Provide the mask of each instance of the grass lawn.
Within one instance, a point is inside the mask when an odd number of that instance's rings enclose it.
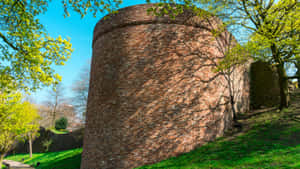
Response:
[[[56,134],[66,134],[70,132],[66,130],[61,130],[51,129],[49,130]]]
[[[32,158],[30,160],[29,158],[29,154],[20,154],[6,157],[5,159],[7,159],[21,162],[24,157],[24,163],[34,166],[39,162],[41,163],[39,167],[36,167],[36,169],[54,169],[52,168],[59,169],[78,169],[80,168],[81,156],[82,148],[77,148],[79,149],[74,149],[70,150],[57,152],[39,153],[34,153]]]
[[[263,113],[240,121],[245,125],[244,127],[246,131],[240,132],[238,136],[232,137],[223,137],[214,142],[209,143],[188,153],[159,162],[155,164],[141,167],[138,169],[213,169],[234,169],[251,168],[255,169],[270,168],[281,168],[300,169],[300,110],[296,114],[296,110],[285,110],[281,112],[276,111]]]

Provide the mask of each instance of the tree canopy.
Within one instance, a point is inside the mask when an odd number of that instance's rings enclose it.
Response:
[[[38,120],[40,115],[37,114],[37,110],[33,105],[26,101],[22,101],[22,97],[20,93],[9,93],[11,94],[4,93],[0,93],[0,166],[1,166],[4,155],[8,152],[15,141],[27,138],[29,134],[33,134],[37,132],[39,128]]]
[[[243,30],[246,34],[238,34],[237,38],[253,57],[253,58],[265,61],[276,66],[279,78],[280,94],[281,99],[280,108],[289,106],[288,79],[284,66],[288,63],[292,63],[300,58],[300,13],[299,9],[300,3],[296,0],[225,0],[197,0],[193,1],[179,0],[162,0],[157,5],[148,11],[152,12],[157,15],[168,15],[175,16],[179,13],[181,13],[183,8],[192,10],[201,17],[209,17],[213,15],[219,17],[224,21],[224,25],[233,33],[238,30]],[[209,12],[202,12],[199,7],[208,11]],[[177,4],[184,4],[182,7]],[[169,4],[176,4],[175,6]],[[232,63],[226,62],[230,65]]]
[[[35,90],[43,86],[47,86],[58,83],[62,78],[56,73],[52,66],[55,65],[64,65],[65,63],[70,57],[73,50],[70,42],[70,38],[54,37],[50,36],[45,28],[41,23],[38,18],[39,15],[44,14],[47,10],[48,4],[52,0],[1,0],[0,3],[0,75],[0,86],[1,90],[13,90],[17,89],[30,90]],[[107,13],[114,12],[118,7],[122,0],[87,0],[83,1],[73,0],[63,0],[62,5],[64,9],[65,16],[69,16],[69,9],[79,13],[83,17],[87,12],[91,12],[95,15],[99,12]]]

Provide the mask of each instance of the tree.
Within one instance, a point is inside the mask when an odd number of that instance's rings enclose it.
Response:
[[[35,138],[39,136],[38,129],[39,128],[34,128],[36,129],[32,129],[30,132],[29,131],[27,135],[29,148],[29,152],[30,158],[32,158],[32,154],[33,152],[32,147],[32,143]]]
[[[83,118],[80,119],[85,119],[87,102],[88,96],[89,85],[90,73],[90,66],[89,64],[82,68],[77,80],[75,82],[72,88],[74,95],[73,100],[73,104],[75,107],[78,114]]]
[[[54,65],[63,65],[66,60],[70,57],[72,51],[71,47],[70,40],[62,39],[61,37],[53,38],[47,34],[44,27],[36,17],[40,14],[44,13],[48,4],[47,1],[38,1],[36,0],[28,2],[25,0],[18,0],[14,1],[10,0],[5,0],[0,2],[0,21],[1,25],[0,30],[0,58],[2,61],[0,64],[0,76],[2,77],[0,81],[0,87],[7,90],[22,89],[28,90],[30,89],[34,90],[41,87],[41,85],[48,85],[56,83],[62,78],[59,75],[54,73],[54,70],[49,66]]]
[[[71,126],[72,126],[79,123],[80,121],[76,115],[75,109],[73,105],[70,104],[62,99],[59,101],[56,109],[56,113],[55,120],[56,120],[62,117],[66,117],[67,118],[70,125]],[[38,109],[38,112],[41,117],[39,121],[39,124],[45,128],[49,128],[53,127],[53,104],[50,104],[50,100],[49,100],[42,105],[37,105]]]
[[[61,83],[57,84],[53,90],[50,90],[48,100],[47,99],[46,104],[49,108],[49,112],[48,112],[50,116],[51,120],[51,127],[54,128],[55,126],[55,120],[57,119],[57,115],[59,111],[59,105],[63,102],[64,98],[63,94],[64,89]]]
[[[69,58],[72,51],[70,39],[65,39],[60,36],[56,38],[50,36],[44,27],[37,18],[37,16],[46,12],[49,0],[33,0],[29,1],[25,0],[0,0],[0,57],[0,77],[0,88],[3,90],[11,90],[18,89],[31,90],[33,91],[44,86],[49,86],[58,83],[62,78],[56,73],[52,67],[54,65],[64,65]],[[63,0],[62,5],[64,8],[65,16],[69,16],[69,9],[79,13],[83,17],[88,11],[93,12],[94,16],[99,12],[115,12],[122,0],[86,0],[82,1],[74,0]]]
[[[235,39],[234,41],[231,34],[230,36],[230,40],[228,45],[222,53],[224,57],[224,59],[219,62],[216,67],[216,72],[221,72],[224,77],[227,84],[228,92],[230,96],[229,101],[230,99],[230,103],[231,109],[233,113],[233,120],[235,124],[238,124],[237,119],[237,114],[238,114],[235,103],[236,99],[236,95],[238,95],[239,91],[237,90],[234,82],[238,80],[234,79],[236,78],[236,71],[249,61],[250,58],[245,49],[245,48],[238,44],[235,44]],[[243,52],[243,55],[239,54]]]
[[[29,134],[33,134],[37,133],[39,126],[37,122],[39,117],[36,109],[33,105],[26,101],[22,101],[21,93],[5,93],[1,92],[0,95],[0,166],[2,166],[2,162],[5,155],[11,148],[14,142],[18,140],[25,139]]]
[[[68,118],[69,123],[71,124],[76,123],[77,117],[76,119],[76,114],[73,105],[69,104],[69,102],[64,96],[64,88],[60,82],[54,89],[49,91],[49,96],[45,102],[44,101],[44,105],[40,105],[39,108],[39,113],[42,117],[43,118],[39,121],[42,126],[54,128],[55,126],[55,121],[59,118],[64,117]]]
[[[64,117],[68,119],[68,124],[70,124],[70,125],[74,123],[76,123],[77,119],[75,110],[74,106],[68,103],[69,102],[65,102],[61,104],[58,107],[58,111],[57,118],[61,118]]]
[[[45,127],[43,128],[48,128],[52,127],[52,123],[51,112],[52,109],[45,104],[49,104],[47,102],[39,105],[36,105],[38,109],[38,113],[40,116],[41,117],[39,121],[40,126]]]
[[[68,125],[68,119],[65,117],[61,117],[60,119],[56,120],[55,127],[56,130],[66,129]]]
[[[225,21],[225,26],[230,30],[238,28],[247,31],[246,37],[246,41],[243,43],[241,36],[240,41],[248,51],[252,54],[254,58],[268,62],[276,66],[279,78],[280,96],[280,108],[288,107],[289,103],[288,82],[288,78],[284,67],[286,63],[292,62],[298,58],[299,58],[300,34],[300,19],[299,2],[296,0],[265,0],[213,0],[198,0],[194,1],[178,0],[161,0],[161,2],[166,2],[176,4],[173,5],[162,3],[157,4],[157,6],[149,9],[148,11],[158,15],[166,15],[175,16],[182,12],[183,8],[191,10],[204,19],[213,15],[217,16]],[[201,7],[209,12],[205,12],[197,7]]]

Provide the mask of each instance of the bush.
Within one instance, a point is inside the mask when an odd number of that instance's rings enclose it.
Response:
[[[67,118],[63,117],[61,118],[57,120],[56,119],[55,126],[56,131],[57,130],[66,129],[68,124],[68,122]]]
[[[47,140],[47,139],[43,141],[42,140],[42,144],[45,149],[44,152],[48,152],[49,148],[52,143],[52,140],[51,139]]]

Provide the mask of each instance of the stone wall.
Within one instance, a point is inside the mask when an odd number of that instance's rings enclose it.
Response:
[[[234,38],[226,31],[216,38],[210,33],[221,25],[221,21],[216,18],[202,19],[195,16],[190,12],[186,11],[174,20],[164,17],[148,16],[146,10],[152,5],[138,5],[122,9],[116,14],[105,20],[100,20],[96,26],[94,32],[93,54],[84,141],[81,169],[88,169],[94,168],[111,169],[132,168],[155,162],[190,151],[206,142],[210,141],[223,134],[226,129],[231,126],[232,114],[229,97],[228,81],[225,75],[219,72],[214,72],[216,64],[223,56],[230,44],[234,44]],[[248,69],[249,65],[237,67],[230,77],[235,99],[235,106],[240,111],[247,111],[249,106],[249,90]]]
[[[279,105],[280,101],[280,90],[278,82],[278,76],[275,65],[272,67],[271,65],[265,62],[259,61],[255,61],[257,62],[252,63],[250,69],[250,105],[251,109],[258,109],[264,107],[270,107],[274,106]]]
[[[83,143],[83,128],[77,130],[69,133],[63,134],[56,134],[49,130],[42,127],[40,127],[39,134],[39,136],[35,139],[34,140],[32,146],[33,153],[42,153],[46,150],[43,144],[44,141],[51,140],[52,142],[49,147],[48,151],[50,152],[54,152],[73,149],[82,147]],[[13,148],[7,155],[29,153],[29,148],[28,139],[24,142],[20,141],[16,142],[14,147]]]

